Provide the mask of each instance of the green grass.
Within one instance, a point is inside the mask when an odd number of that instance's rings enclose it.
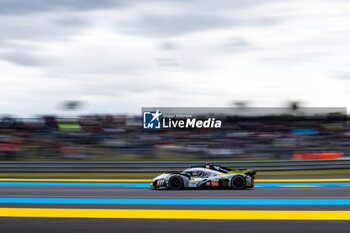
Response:
[[[0,173],[0,177],[5,178],[116,178],[120,177],[121,178],[125,177],[134,178],[147,178],[147,177],[151,178],[156,176],[161,173]],[[350,175],[350,169],[348,170],[314,170],[292,171],[258,171],[257,176],[284,176],[301,175],[305,176],[312,175]]]

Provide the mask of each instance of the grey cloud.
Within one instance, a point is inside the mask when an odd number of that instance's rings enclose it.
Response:
[[[148,37],[163,38],[171,37],[189,33],[214,29],[220,29],[229,27],[248,26],[269,26],[280,22],[285,18],[274,16],[266,16],[260,17],[253,15],[241,18],[237,13],[244,9],[257,7],[263,4],[274,2],[276,0],[257,0],[251,1],[239,0],[235,1],[229,0],[216,1],[208,0],[198,0],[180,1],[170,0],[158,2],[163,6],[162,10],[156,7],[154,11],[150,12],[140,8],[137,15],[127,20],[119,20],[116,25],[118,31],[129,34],[135,34]],[[149,1],[148,4],[156,4],[157,1]],[[169,48],[165,43],[164,48]]]
[[[67,95],[73,93],[78,93],[79,95],[90,96],[98,96],[102,97],[109,96],[125,96],[129,95],[150,93],[159,92],[176,92],[181,89],[178,85],[173,83],[169,84],[167,80],[163,80],[159,78],[154,76],[145,78],[144,76],[133,76],[131,80],[130,77],[126,77],[122,75],[112,75],[108,76],[97,74],[89,75],[87,79],[86,76],[83,77],[79,75],[75,76],[65,76],[65,79],[70,79],[70,87],[58,86],[53,90],[42,89],[36,90],[36,94],[47,95],[54,96],[52,95],[61,96]],[[96,82],[97,79],[100,82]]]
[[[80,17],[64,17],[66,18],[56,20],[55,22],[56,24],[61,25],[67,27],[76,27],[87,26],[89,22],[87,19]]]
[[[247,26],[271,26],[276,24],[281,23],[287,19],[284,17],[278,17],[274,16],[276,17],[264,17],[256,18],[255,20],[247,21]]]
[[[38,49],[38,46],[37,46],[30,44],[14,42],[12,41],[0,40],[0,48],[5,49],[9,51],[10,50],[34,50]]]
[[[350,73],[345,73],[338,75],[337,78],[343,80],[350,80]]]
[[[117,96],[128,95],[136,93],[138,94],[142,93],[146,93],[158,91],[175,91],[179,88],[166,82],[162,82],[156,79],[152,79],[152,78],[148,80],[136,78],[123,83],[122,78],[114,80],[115,81],[110,80],[106,80],[111,84],[107,86],[103,83],[89,82],[79,82],[79,86],[81,93],[88,95],[111,96]],[[149,82],[152,80],[154,82]]]
[[[54,59],[50,57],[45,55],[41,55],[41,54],[37,52],[39,48],[37,45],[33,45],[24,43],[19,43],[8,41],[4,41],[6,42],[0,43],[0,47],[4,50],[0,55],[0,60],[1,60],[13,63],[18,65],[25,66],[45,66],[51,64],[54,60]]]
[[[220,46],[220,50],[223,50],[227,52],[243,52],[255,50],[257,49],[251,42],[243,38],[239,37],[234,37],[227,40],[227,41]]]
[[[248,40],[238,37],[234,37],[236,38],[231,38],[227,43],[228,46],[235,47],[247,47],[251,46],[251,44]]]
[[[150,72],[156,65],[152,63],[151,59],[144,58],[140,58],[137,56],[120,56],[116,51],[109,48],[97,48],[93,49],[86,49],[78,54],[66,57],[67,58],[62,57],[56,62],[54,66],[49,67],[46,71],[49,77],[54,76],[59,76],[63,75],[69,77],[67,76],[88,75],[97,74],[109,77],[110,76],[121,76],[125,77],[128,76],[131,78],[136,75],[141,75]],[[109,51],[114,51],[114,53],[110,53]]]
[[[235,23],[234,21],[224,16],[205,14],[179,14],[168,15],[170,14],[154,14],[144,15],[136,19],[131,20],[128,22],[122,22],[119,29],[123,32],[133,34],[140,34],[144,36],[157,37],[169,37],[183,34],[187,33],[191,33],[207,29],[227,27]]]
[[[324,53],[304,53],[302,54],[295,54],[288,56],[283,56],[269,57],[262,59],[264,61],[271,62],[288,63],[286,64],[293,63],[298,63],[305,62],[314,61],[322,57],[329,56],[330,56],[330,54]]]
[[[0,0],[0,14],[10,15],[15,14],[22,14],[52,10],[86,10],[95,9],[106,8],[125,5],[129,1],[119,0]]]
[[[53,61],[51,57],[50,59],[49,57],[37,54],[32,53],[34,52],[29,53],[23,52],[9,52],[2,54],[0,57],[3,60],[14,63],[19,65],[26,66],[41,66],[50,64]]]
[[[223,0],[219,1],[207,0],[194,0],[193,2],[198,6],[202,6],[207,9],[212,10],[210,11],[215,10],[219,8],[223,10],[232,9],[241,9],[258,6],[264,4],[272,2],[277,2],[281,0],[253,0],[249,1],[245,0]]]
[[[74,34],[81,30],[88,25],[88,21],[83,18],[69,18],[62,18],[59,16],[56,17],[52,16],[25,16],[21,17],[11,17],[5,18],[0,21],[0,39],[7,41],[16,40],[61,40],[66,39],[66,36]]]
[[[159,66],[166,67],[174,67],[179,66],[179,63],[175,60],[177,59],[169,58],[156,58],[155,60]]]
[[[160,48],[164,50],[174,50],[180,47],[177,43],[166,41],[164,42],[163,42],[159,44],[159,48]]]
[[[205,13],[198,14],[194,13],[190,14],[179,13],[177,14],[145,14],[137,18],[118,23],[118,28],[117,29],[124,33],[142,35],[142,36],[160,38],[167,38],[200,31],[233,27],[253,27],[270,26],[281,22],[285,19],[282,17],[252,17],[245,19],[237,19],[230,16],[230,14],[218,13],[219,14]]]
[[[121,75],[128,76],[137,75],[141,74],[145,72],[148,72],[153,68],[149,66],[150,61],[142,59],[132,58],[126,58],[122,59],[117,57],[112,56],[101,55],[97,52],[93,53],[96,56],[91,56],[82,54],[77,57],[68,58],[67,60],[60,60],[59,66],[54,68],[49,71],[54,75],[55,73],[80,74],[89,74],[112,75]]]
[[[109,10],[124,6],[130,6],[124,9],[138,10],[137,3],[147,4],[149,7],[162,4],[164,10],[152,13],[148,13],[140,9],[137,15],[129,20],[119,20],[117,24],[117,29],[122,32],[129,34],[135,34],[150,37],[168,37],[205,30],[242,25],[250,26],[251,25],[268,25],[276,22],[276,19],[266,18],[253,20],[241,19],[233,19],[231,16],[233,12],[243,8],[252,7],[264,3],[273,1],[274,0],[234,1],[224,0],[214,4],[213,1],[205,0],[201,1],[195,0],[182,1],[168,0],[98,0],[0,0],[0,14],[4,15],[0,22],[0,39],[31,39],[60,40],[65,39],[67,35],[75,34],[84,27],[88,27],[90,22],[94,20],[89,17],[88,13],[81,15],[75,15],[76,11],[86,10],[103,9]],[[169,50],[177,48],[174,44],[168,43],[161,44],[162,49]],[[27,13],[32,13],[19,16],[16,14],[24,14]],[[53,14],[46,14],[51,11]]]
[[[277,1],[275,0],[256,0],[252,1],[242,0],[224,0],[220,1],[204,0],[0,0],[0,14],[10,15],[15,14],[24,14],[28,13],[41,12],[53,10],[73,10],[77,11],[101,9],[109,9],[115,7],[122,7],[130,5],[134,3],[143,3],[147,2],[153,4],[162,4],[164,3],[169,4],[178,3],[181,5],[189,6],[190,7],[194,5],[199,9],[205,7],[208,9],[216,9],[221,8],[225,9],[230,8],[244,8],[259,5],[268,2]]]

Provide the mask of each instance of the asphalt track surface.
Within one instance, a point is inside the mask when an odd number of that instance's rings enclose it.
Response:
[[[350,205],[296,205],[292,204],[282,205],[208,205],[204,202],[209,199],[228,199],[232,200],[249,199],[266,199],[270,200],[283,199],[306,199],[310,200],[326,199],[339,200],[350,199],[350,186],[330,187],[259,187],[249,190],[185,190],[179,191],[155,190],[139,187],[106,187],[84,186],[42,186],[0,185],[0,202],[2,198],[24,199],[35,198],[80,199],[150,199],[154,200],[165,199],[198,199],[203,200],[203,205],[125,204],[73,204],[19,203],[0,203],[0,213],[4,209],[19,209],[23,208],[34,209],[72,209],[89,210],[93,209],[114,210],[124,209],[135,210],[194,210],[203,211],[213,210],[236,211],[245,210],[250,211],[305,211],[350,211]],[[22,232],[49,232],[53,233],[60,232],[72,232],[76,233],[83,232],[164,232],[168,233],[177,232],[212,232],[219,231],[236,232],[240,231],[265,232],[350,232],[350,221],[336,220],[317,221],[311,220],[233,220],[183,219],[140,219],[128,218],[124,219],[118,218],[72,218],[52,217],[48,218],[38,217],[0,217],[0,233]]]

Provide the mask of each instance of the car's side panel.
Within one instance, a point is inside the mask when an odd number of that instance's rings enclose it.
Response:
[[[246,181],[246,187],[254,187],[254,175],[250,175],[240,172],[236,173],[230,172],[225,174],[217,171],[212,170],[205,168],[192,168],[184,170],[184,174],[166,173],[162,174],[158,176],[153,179],[152,188],[169,188],[168,182],[171,177],[175,175],[181,177],[184,183],[184,187],[187,188],[211,187],[215,188],[224,187],[232,187],[232,178],[236,176],[242,176]],[[196,174],[203,174],[203,177],[196,177],[192,176],[191,178],[188,174],[193,174],[197,171],[202,172]]]

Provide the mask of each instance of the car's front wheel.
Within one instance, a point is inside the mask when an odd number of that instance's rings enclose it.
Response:
[[[246,181],[243,176],[236,176],[232,178],[231,183],[232,188],[235,189],[240,190],[245,188],[246,186]]]
[[[178,190],[183,188],[184,184],[183,179],[179,176],[173,176],[169,179],[168,183],[169,189],[174,190]]]

